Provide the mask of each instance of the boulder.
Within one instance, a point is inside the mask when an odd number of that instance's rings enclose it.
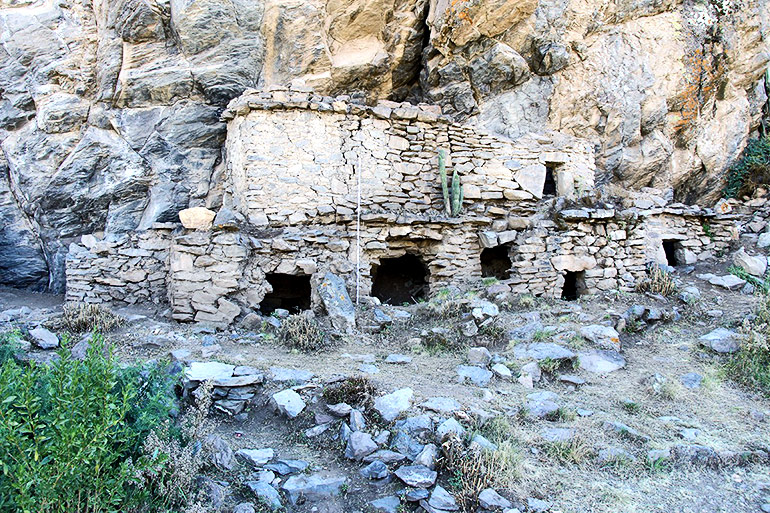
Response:
[[[411,406],[411,400],[413,396],[413,391],[409,388],[404,388],[376,399],[374,407],[387,422],[392,422],[401,412],[408,410]]]
[[[261,467],[274,458],[274,450],[271,448],[266,448],[264,449],[240,449],[235,454],[236,458],[255,467]]]
[[[381,461],[375,460],[365,467],[359,471],[360,475],[368,479],[384,479],[389,475],[389,471],[387,465]]]
[[[388,496],[386,497],[371,501],[370,505],[376,513],[396,513],[400,512],[401,500],[398,496]]]
[[[516,345],[514,348],[514,357],[521,360],[532,359],[539,361],[546,359],[557,361],[563,361],[575,359],[577,355],[569,349],[558,344],[552,343],[530,343],[532,344]]]
[[[469,379],[474,384],[481,387],[486,387],[493,376],[492,372],[483,368],[475,366],[459,365],[456,369],[459,379],[461,383]]]
[[[412,465],[410,466],[402,466],[394,473],[399,479],[409,486],[416,488],[427,488],[431,486],[435,483],[438,473],[422,465]]]
[[[203,207],[194,207],[192,208],[185,209],[179,212],[179,218],[184,228],[194,230],[209,230],[212,226],[217,213]]]
[[[598,325],[589,325],[581,328],[580,333],[583,337],[604,349],[609,349],[620,350],[620,345],[619,334],[613,327]]]
[[[625,367],[626,363],[625,359],[617,351],[607,350],[595,350],[578,353],[580,368],[593,373],[604,374],[616,371]]]
[[[462,407],[458,401],[452,398],[444,397],[433,397],[419,405],[423,408],[440,413],[451,413],[461,409]]]
[[[352,332],[355,328],[356,324],[355,307],[349,296],[344,280],[340,277],[328,271],[316,288],[322,303],[334,327],[339,330],[348,333]]]
[[[361,431],[356,431],[351,433],[348,439],[345,452],[345,457],[352,460],[361,461],[366,456],[376,451],[378,447],[369,434]]]
[[[479,505],[483,508],[489,510],[495,510],[511,508],[511,502],[500,495],[494,490],[490,488],[487,488],[478,495]]]
[[[261,503],[265,504],[273,511],[280,510],[283,506],[280,495],[274,487],[267,483],[261,480],[259,481],[248,481],[244,483],[255,495]]]
[[[468,352],[468,360],[471,365],[475,365],[485,367],[491,362],[492,356],[489,351],[486,347],[473,347]]]
[[[733,254],[733,261],[735,265],[742,268],[751,275],[758,277],[763,277],[767,269],[767,257],[761,256],[752,256],[747,253],[744,248],[741,248]]]
[[[29,331],[33,343],[42,349],[53,349],[59,346],[59,340],[58,336],[47,329],[42,327],[38,327]]]
[[[344,476],[323,476],[319,474],[312,474],[310,475],[303,475],[293,476],[284,482],[281,488],[285,493],[288,500],[291,505],[296,505],[301,498],[307,501],[314,502],[328,500],[331,496],[341,495],[343,486],[347,480]]]
[[[303,411],[306,405],[300,396],[295,391],[288,389],[283,391],[273,394],[271,398],[271,404],[274,410],[290,418],[295,418]]]
[[[449,492],[439,485],[436,485],[431,494],[428,503],[431,507],[441,511],[457,511],[459,508],[454,497]]]
[[[724,328],[718,328],[700,337],[700,344],[709,348],[716,352],[723,353],[736,353],[740,347],[740,335],[734,331]]]

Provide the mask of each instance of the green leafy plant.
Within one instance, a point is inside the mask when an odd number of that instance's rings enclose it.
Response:
[[[726,183],[723,193],[726,198],[734,198],[750,194],[759,184],[767,184],[770,180],[770,137],[766,136],[759,139],[750,139],[740,158],[729,168],[726,177]]]
[[[740,266],[733,265],[728,268],[728,272],[750,283],[761,293],[767,295],[770,291],[770,276],[763,277],[765,279],[760,279],[748,273]]]
[[[729,358],[725,364],[725,374],[743,385],[759,391],[770,398],[770,296],[765,296],[756,311],[753,321],[745,320],[741,330],[745,335],[745,339],[739,350]]]
[[[451,185],[448,183],[446,167],[446,155],[444,150],[439,150],[439,170],[443,197],[446,215],[450,217],[457,217],[461,212],[463,200],[463,188],[460,182],[460,177],[456,169],[453,169]]]
[[[153,498],[138,486],[137,467],[131,462],[137,457],[144,437],[169,416],[171,400],[159,399],[161,389],[168,391],[165,385],[154,382],[156,375],[135,369],[124,370],[113,357],[100,336],[93,335],[86,357],[81,361],[72,358],[65,347],[48,366],[31,363],[26,366],[7,358],[0,368],[0,512],[45,513],[84,512],[92,513],[141,511]],[[143,411],[150,402],[154,411]]]
[[[20,348],[20,342],[22,338],[21,331],[17,329],[13,329],[6,332],[0,333],[0,366],[9,360],[13,360]]]

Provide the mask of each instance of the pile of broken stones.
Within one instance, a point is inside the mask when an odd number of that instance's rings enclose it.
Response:
[[[305,430],[304,435],[309,439],[325,436],[337,441],[344,451],[344,458],[360,464],[360,477],[378,484],[392,483],[395,478],[405,486],[401,494],[387,496],[371,501],[370,506],[373,511],[396,513],[404,501],[417,504],[430,513],[452,512],[461,509],[453,495],[437,482],[439,475],[437,468],[442,443],[451,437],[466,439],[466,429],[455,417],[471,419],[454,398],[433,397],[418,405],[420,414],[404,416],[413,407],[414,393],[407,387],[376,398],[370,412],[344,403],[326,404],[322,398],[323,385],[313,382],[313,374],[306,371],[272,367],[266,374],[253,368],[216,362],[193,362],[184,370],[184,390],[194,396],[206,380],[212,384],[215,408],[246,420],[245,407],[258,401],[289,421],[296,419],[304,412],[314,410],[315,425]],[[213,461],[219,468],[232,469],[236,461],[253,472],[244,484],[254,494],[256,502],[269,505],[272,510],[295,505],[343,494],[350,485],[348,477],[320,472],[311,472],[307,461],[277,458],[274,448],[246,448],[234,452],[223,439],[217,438],[214,443]],[[492,489],[486,489],[476,498],[483,511],[518,511],[510,501]],[[477,433],[467,442],[470,450],[495,451],[497,446]],[[241,503],[233,510],[238,513],[254,512],[255,504]],[[489,413],[472,409],[470,413],[482,419],[491,417]],[[476,348],[470,352],[471,359],[483,352]],[[227,492],[220,490],[208,496],[224,496]],[[382,419],[377,424],[366,417]]]

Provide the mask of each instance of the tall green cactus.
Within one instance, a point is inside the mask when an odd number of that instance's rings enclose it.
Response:
[[[461,213],[463,198],[463,190],[457,170],[453,170],[451,186],[448,183],[446,168],[446,155],[443,149],[438,153],[439,163],[439,170],[443,197],[446,215],[450,217],[456,217]]]

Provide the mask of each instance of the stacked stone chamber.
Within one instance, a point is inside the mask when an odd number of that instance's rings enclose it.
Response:
[[[217,223],[209,230],[190,231],[178,227],[172,234],[166,226],[127,236],[131,240],[166,240],[166,245],[147,256],[154,280],[134,282],[119,277],[141,264],[114,250],[97,253],[82,245],[73,245],[67,262],[68,300],[133,302],[139,288],[146,287],[145,297],[167,299],[176,320],[228,324],[259,307],[272,289],[268,275],[309,277],[312,287],[312,306],[320,306],[316,286],[327,271],[343,276],[352,295],[369,296],[378,269],[385,260],[412,254],[423,264],[430,293],[449,285],[468,286],[482,277],[481,252],[499,247],[511,262],[502,279],[516,292],[558,297],[568,273],[581,273],[586,292],[633,288],[650,261],[666,262],[661,240],[675,240],[683,260],[694,261],[726,248],[733,233],[734,219],[694,207],[675,205],[645,209],[575,208],[580,200],[594,191],[594,151],[588,142],[555,133],[527,136],[515,141],[447,121],[435,107],[381,102],[375,106],[356,105],[344,97],[324,97],[302,90],[250,91],[232,102],[222,116],[228,123],[226,175],[223,179],[221,211],[238,222]],[[448,174],[458,171],[465,191],[461,215],[449,218],[444,211],[437,155],[446,153]],[[129,287],[123,297],[115,292],[105,280],[120,280]],[[549,195],[546,183],[554,183]]]

